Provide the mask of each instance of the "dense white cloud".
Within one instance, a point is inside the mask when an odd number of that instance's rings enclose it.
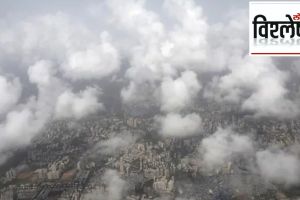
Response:
[[[122,179],[120,177],[117,172],[118,171],[112,170],[106,170],[104,174],[101,178],[102,182],[107,186],[105,191],[104,191],[100,189],[96,189],[94,190],[90,193],[83,195],[82,199],[87,200],[119,200],[123,199],[123,193],[126,188],[126,182]]]
[[[132,96],[137,96],[135,93],[142,92],[144,88],[139,88],[135,86],[145,82],[150,84],[153,90],[157,89],[156,83],[160,83],[166,79],[172,78],[182,71],[195,69],[196,70],[205,58],[206,44],[206,32],[208,27],[202,13],[201,8],[192,1],[166,1],[164,7],[168,12],[173,23],[171,28],[166,29],[170,24],[166,25],[162,21],[155,13],[146,9],[142,1],[131,1],[124,7],[120,8],[120,4],[116,5],[118,1],[112,1],[116,4],[111,3],[110,7],[112,11],[114,19],[129,32],[135,36],[136,41],[129,52],[130,66],[126,73],[126,77],[131,81],[130,86],[123,89],[122,94],[127,99]],[[172,12],[174,8],[177,12]],[[134,85],[136,90],[132,89]]]
[[[0,40],[1,47],[7,47],[5,48],[0,48],[3,60],[4,56],[11,57],[20,63],[17,64],[25,67],[40,60],[52,60],[56,62],[62,62],[67,54],[70,50],[79,49],[94,37],[91,33],[88,32],[86,28],[73,21],[65,14],[60,12],[60,13],[42,15],[37,17],[33,17],[15,24],[14,26],[5,26],[1,28],[5,29],[1,32],[2,36]]]
[[[299,109],[297,104],[289,99],[288,98],[288,90],[284,87],[284,83],[280,82],[280,78],[276,79],[272,77],[266,77],[257,84],[259,84],[258,88],[249,98],[244,101],[242,105],[242,109],[255,111],[256,116],[273,116],[281,118],[288,117],[294,117],[299,114]]]
[[[28,68],[28,77],[30,82],[36,85],[38,90],[37,95],[32,96],[33,100],[28,106],[37,111],[42,118],[46,119],[50,119],[53,114],[55,106],[58,96],[66,90],[67,90],[67,84],[62,80],[57,77],[57,72],[54,63],[50,61],[44,60],[40,60]]]
[[[107,193],[108,191],[107,198],[105,199],[114,200],[121,200],[122,198],[122,194],[124,191],[126,184],[126,182],[122,179],[120,177],[116,171],[114,170],[107,170],[104,175],[103,178],[104,181],[108,183]]]
[[[135,143],[137,139],[137,136],[132,135],[130,132],[125,131],[118,134],[113,134],[109,139],[101,141],[94,147],[96,151],[102,153],[100,154],[105,154],[112,155],[116,154],[120,152],[120,150],[123,150],[127,148]]]
[[[94,44],[87,46],[85,50],[74,51],[70,53],[64,65],[63,63],[63,69],[65,76],[74,79],[100,79],[109,75],[110,75],[119,70],[120,60],[118,52],[116,48],[109,42],[108,38],[107,33],[102,33],[102,40],[100,44]]]
[[[295,101],[289,98],[289,91],[286,85],[290,74],[278,69],[272,58],[256,58],[247,56],[247,38],[248,34],[247,16],[240,11],[236,11],[240,16],[239,20],[235,19],[229,19],[227,24],[219,24],[209,25],[203,15],[201,7],[192,1],[166,0],[163,5],[163,10],[167,11],[166,15],[159,15],[151,10],[147,10],[145,4],[141,1],[132,1],[122,10],[117,0],[109,3],[112,14],[112,18],[127,32],[134,36],[132,40],[132,46],[128,52],[130,66],[125,75],[131,83],[122,89],[122,97],[125,103],[136,101],[142,101],[149,102],[149,98],[157,99],[163,112],[178,111],[185,108],[187,104],[191,105],[190,94],[176,95],[184,90],[176,76],[183,71],[187,70],[200,75],[215,72],[212,79],[206,79],[204,97],[214,99],[221,103],[228,102],[239,105],[242,110],[253,111],[256,116],[295,117],[299,112],[299,107]],[[161,85],[161,92],[157,91],[157,85]],[[142,98],[147,90],[147,98]],[[175,96],[176,98],[168,97],[168,95]],[[165,18],[169,19],[167,24]]]
[[[100,93],[100,91],[95,88],[88,88],[82,91],[81,91],[77,94],[70,91],[65,91],[58,97],[55,109],[55,114],[56,118],[72,118],[79,119],[88,115],[91,114],[95,113],[100,110],[103,110],[104,108],[103,104],[98,101],[98,97]]]
[[[62,82],[57,78],[56,77],[57,70],[52,62],[47,60],[41,60],[31,65],[28,69],[28,77],[31,83],[32,83],[36,84],[39,90],[47,90],[44,88],[52,87],[54,86],[58,88],[63,86]],[[51,92],[53,91],[48,91]]]
[[[18,65],[25,67],[40,60],[50,60],[58,64],[59,71],[62,71],[65,77],[75,80],[88,79],[100,79],[104,77],[109,76],[118,71],[120,66],[120,60],[119,53],[112,43],[108,32],[104,31],[94,31],[76,21],[66,14],[59,12],[58,13],[46,15],[30,19],[11,27],[7,25],[6,29],[1,33],[0,44],[9,48],[0,48],[1,56],[0,61],[9,58],[19,61]]]
[[[5,113],[14,106],[18,101],[21,95],[22,87],[18,78],[8,78],[4,76],[0,76],[0,115]]]
[[[273,151],[268,149],[266,150],[257,152],[256,155],[258,170],[261,176],[265,178],[266,180],[277,183],[289,185],[289,186],[292,185],[296,184],[300,182],[300,162],[299,158],[295,155],[291,153],[286,152],[282,150],[275,150]]]
[[[92,113],[96,113],[99,109],[103,109],[103,105],[98,100],[98,96],[100,93],[97,89],[90,87],[78,93],[72,93],[65,81],[57,77],[57,69],[53,62],[45,60],[41,60],[28,67],[28,78],[31,83],[36,85],[38,90],[36,95],[31,96],[22,104],[17,105],[8,112],[4,120],[0,124],[0,133],[1,139],[0,152],[4,152],[10,149],[14,149],[20,147],[30,144],[31,139],[38,134],[47,122],[53,118],[53,116],[61,118],[67,117],[71,117],[78,119]],[[14,92],[13,87],[10,92]]]
[[[211,82],[209,90],[206,90],[205,96],[209,97],[213,97],[215,100],[223,102],[223,101],[241,104],[241,109],[254,111],[257,116],[269,116],[286,117],[290,116],[293,117],[298,114],[298,108],[294,101],[288,100],[288,91],[286,88],[286,82],[289,75],[285,72],[278,70],[270,58],[254,58],[246,57],[236,61],[230,65],[230,73],[223,76],[217,77]]]
[[[100,32],[96,33],[76,21],[66,14],[62,13],[48,14],[37,17],[30,17],[23,21],[10,26],[5,23],[1,24],[0,53],[1,72],[9,71],[20,75],[29,77],[23,77],[22,83],[18,79],[14,74],[6,77],[0,75],[0,93],[1,91],[0,110],[1,114],[9,111],[0,124],[1,130],[1,136],[3,145],[0,146],[0,152],[26,145],[30,142],[33,137],[38,133],[48,120],[52,119],[54,115],[60,117],[73,117],[77,119],[97,111],[103,109],[103,105],[98,100],[99,91],[90,87],[76,94],[71,92],[73,89],[66,78],[74,79],[100,79],[110,75],[119,70],[119,56],[117,51],[110,42],[109,34]],[[21,95],[21,84],[27,84],[26,78],[32,84],[37,87],[37,93],[27,93],[22,100],[20,105],[16,105]],[[26,85],[23,87],[30,91],[35,91],[29,89],[33,85]],[[13,69],[9,69],[10,63],[14,64]]]
[[[29,144],[32,138],[42,129],[45,124],[51,117],[53,112],[53,108],[58,94],[64,89],[64,86],[59,79],[54,76],[55,74],[54,67],[52,63],[48,61],[39,61],[33,65],[28,68],[28,77],[30,82],[37,85],[38,91],[38,96],[32,96],[26,100],[23,104],[16,105],[12,110],[8,112],[4,120],[0,124],[0,133],[1,139],[0,152],[9,150],[24,146]]]
[[[230,129],[223,129],[219,128],[214,134],[202,140],[199,148],[199,152],[204,166],[209,170],[215,169],[221,167],[227,162],[231,161],[237,156],[242,156],[251,155],[254,151],[254,147],[251,138],[246,135],[240,135],[234,132]]]
[[[167,11],[172,19],[175,20],[175,25],[173,30],[171,29],[168,33],[168,37],[167,42],[163,43],[163,47],[168,46],[168,53],[164,56],[170,59],[171,65],[173,67],[187,68],[194,69],[201,68],[200,63],[201,65],[206,58],[207,60],[207,33],[209,26],[206,21],[206,19],[203,15],[202,8],[198,5],[192,0],[166,0],[164,3],[164,7]]]
[[[288,79],[288,75],[277,68],[270,58],[255,58],[247,56],[247,38],[248,34],[247,16],[238,10],[239,19],[229,19],[227,24],[219,24],[209,25],[206,20],[201,7],[191,0],[187,1],[177,0],[165,0],[162,6],[163,11],[167,11],[164,15],[147,9],[145,2],[132,0],[124,6],[119,0],[115,0],[107,3],[112,15],[111,18],[113,22],[119,25],[119,31],[123,32],[130,41],[126,44],[131,48],[125,48],[124,55],[128,56],[130,65],[125,77],[131,82],[121,90],[124,103],[135,101],[144,101],[148,103],[150,97],[161,102],[162,111],[170,111],[178,109],[175,104],[183,107],[184,98],[188,99],[188,95],[171,100],[171,98],[165,100],[168,93],[164,93],[164,88],[173,87],[173,93],[176,89],[176,76],[183,71],[187,70],[202,74],[213,72],[219,72],[205,90],[205,97],[238,104],[242,109],[254,111],[257,116],[294,116],[298,114],[298,108],[292,100],[288,99],[288,91],[285,85]],[[272,82],[273,87],[269,91],[263,82]],[[162,85],[161,98],[157,96],[160,92],[157,91],[158,85]],[[167,106],[168,102],[175,105]],[[173,79],[174,87],[170,83]]]
[[[184,137],[194,135],[201,132],[202,126],[202,121],[199,115],[198,115],[194,113],[183,116],[179,114],[174,113],[170,113],[165,116],[159,117],[158,116],[157,120],[160,126],[160,130],[159,130],[162,135],[168,137]]]
[[[27,108],[23,108],[23,109],[12,111],[8,114],[4,122],[3,121],[0,125],[1,140],[0,143],[1,145],[0,152],[3,151],[7,150],[11,148],[13,149],[16,147],[24,146],[29,144],[33,136],[38,133],[38,132],[43,126],[45,122],[45,119],[37,117],[37,113],[35,113]]]
[[[211,171],[212,170],[217,169],[223,166],[228,162],[233,162],[237,158],[247,158],[247,168],[254,174],[259,174],[262,180],[278,184],[283,184],[286,186],[292,186],[300,183],[300,160],[298,155],[299,151],[299,146],[293,146],[284,150],[276,148],[269,148],[262,150],[257,150],[251,137],[247,135],[241,135],[234,132],[230,129],[223,129],[219,128],[215,133],[203,139],[200,144],[199,149],[199,156],[198,161],[201,167],[205,170]]]
[[[164,111],[174,112],[179,111],[191,105],[192,105],[193,99],[193,97],[194,99],[201,88],[201,87],[197,79],[197,75],[194,72],[190,71],[186,71],[181,74],[181,77],[177,78],[178,79],[173,80],[169,78],[164,79],[161,86],[161,96],[162,100],[161,104],[161,109]]]

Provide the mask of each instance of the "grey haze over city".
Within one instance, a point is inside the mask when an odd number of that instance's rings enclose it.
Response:
[[[248,55],[248,1],[240,0],[219,1],[215,0],[71,0],[36,1],[30,0],[0,0],[0,199],[95,199],[105,200],[140,199],[176,200],[209,199],[298,199],[300,182],[300,60],[296,57],[265,57]],[[52,189],[67,183],[78,185],[62,189]]]

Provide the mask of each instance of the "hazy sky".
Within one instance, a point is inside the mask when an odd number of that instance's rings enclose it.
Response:
[[[103,0],[53,0],[49,1],[43,0],[39,1],[33,0],[0,0],[0,16],[6,16],[12,19],[14,18],[21,19],[25,16],[30,16],[34,14],[42,14],[54,12],[61,11],[74,14],[78,17],[82,17],[82,13],[86,12],[89,6],[100,4],[104,2]],[[219,0],[196,0],[196,2],[203,7],[205,15],[209,17],[209,20],[214,22],[219,21],[223,21],[225,15],[227,15],[230,10],[234,10],[237,8],[248,8],[248,0],[229,0],[225,1]],[[155,10],[159,10],[161,5],[162,0],[146,0],[147,6],[151,9]]]

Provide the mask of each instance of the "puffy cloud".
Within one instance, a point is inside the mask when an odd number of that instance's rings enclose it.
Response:
[[[9,112],[7,116],[6,117],[5,121],[0,124],[0,132],[1,140],[0,144],[1,144],[0,152],[3,151],[5,152],[6,150],[13,149],[16,147],[24,146],[29,144],[33,136],[38,133],[38,132],[43,126],[45,122],[45,119],[37,117],[37,113],[35,113],[31,110],[25,107],[19,110]]]
[[[90,87],[76,94],[70,91],[66,91],[64,92],[58,97],[55,109],[55,114],[56,118],[72,118],[79,119],[88,115],[104,109],[104,108],[103,104],[98,101],[98,97],[100,93],[96,88],[92,88]]]
[[[122,91],[122,97],[125,103],[137,101],[149,102],[150,97],[159,102],[162,111],[171,112],[179,111],[192,103],[190,100],[191,94],[181,95],[176,95],[185,90],[176,75],[186,70],[206,78],[202,81],[205,88],[204,97],[216,100],[220,103],[228,102],[239,105],[242,110],[252,111],[257,116],[293,117],[299,114],[299,106],[289,96],[289,91],[286,85],[289,77],[288,73],[278,69],[274,60],[270,58],[248,57],[247,52],[248,33],[247,16],[239,12],[240,19],[229,19],[227,24],[220,24],[208,25],[200,7],[194,1],[166,0],[163,5],[163,9],[167,11],[168,24],[156,13],[147,9],[142,1],[132,1],[122,10],[115,0],[109,4],[115,21],[128,32],[134,35],[132,45],[129,51],[130,68],[125,73],[130,82]],[[211,81],[209,73],[213,73]],[[161,85],[159,93],[157,85]],[[173,96],[177,98],[169,98],[168,95]]]
[[[0,57],[0,60],[4,59],[4,56],[9,57],[13,57],[14,61],[18,61],[18,65],[25,67],[40,60],[52,60],[58,62],[63,62],[67,52],[77,49],[83,48],[82,46],[87,44],[91,40],[95,38],[85,27],[70,19],[68,15],[60,12],[53,14],[43,15],[36,17],[32,17],[15,24],[14,26],[4,26],[0,43],[2,47],[6,46],[7,48],[0,48],[3,57]]]
[[[32,65],[28,68],[28,77],[31,83],[32,83],[36,84],[39,88],[40,90],[54,85],[58,87],[62,87],[59,85],[62,84],[59,79],[55,77],[57,71],[52,62],[47,60],[41,60]]]
[[[170,113],[165,116],[161,117],[158,117],[157,120],[160,126],[160,130],[159,131],[163,136],[170,137],[184,137],[194,135],[201,132],[202,125],[202,121],[200,117],[200,116],[195,113],[190,114],[183,116],[179,114],[174,113]]]
[[[94,88],[89,87],[85,90],[78,93],[73,93],[73,85],[69,85],[69,79],[75,81],[79,79],[100,79],[116,72],[119,68],[119,57],[118,52],[115,47],[111,44],[108,34],[97,31],[91,30],[66,14],[62,13],[57,13],[53,14],[48,14],[37,17],[29,17],[22,21],[10,26],[5,23],[1,23],[0,55],[1,72],[11,72],[11,77],[0,76],[0,91],[1,95],[0,106],[0,114],[9,112],[0,123],[1,131],[0,135],[3,136],[3,144],[0,148],[0,152],[2,152],[29,144],[32,138],[39,132],[46,122],[55,116],[62,117],[73,117],[78,119],[103,108],[103,106],[98,100],[99,91]],[[21,97],[21,83],[28,91],[23,91],[27,94],[22,95],[22,104],[16,105]],[[33,85],[37,87],[37,91],[35,88],[31,89]],[[66,111],[63,116],[61,111]],[[21,76],[20,80],[15,76]],[[23,123],[19,124],[21,120]]]
[[[126,182],[122,179],[120,177],[117,172],[118,171],[112,170],[106,170],[103,176],[101,179],[103,182],[107,187],[105,191],[97,190],[97,189],[90,193],[83,195],[82,199],[83,198],[85,200],[119,200],[123,199],[123,194],[125,190]]]
[[[242,108],[246,110],[250,110],[255,111],[256,116],[275,116],[280,118],[289,117],[296,117],[299,113],[299,108],[297,104],[288,98],[288,90],[284,86],[280,79],[275,79],[271,77],[265,77],[259,83],[258,89],[247,99],[242,103]]]
[[[40,117],[49,119],[52,117],[57,99],[67,88],[67,84],[62,80],[57,77],[57,72],[53,62],[46,60],[40,60],[28,68],[28,77],[30,82],[36,85],[38,90],[36,95],[32,96],[30,101],[27,106],[31,106],[29,107],[39,113]]]
[[[113,155],[117,153],[121,150],[127,148],[131,145],[134,144],[137,139],[137,136],[135,136],[128,132],[124,131],[123,133],[111,135],[113,136],[109,138],[109,139],[101,141],[95,146],[96,151],[101,153],[102,154],[106,154]]]
[[[201,87],[197,79],[197,75],[194,72],[190,71],[186,71],[181,74],[183,75],[177,79],[173,80],[169,78],[167,78],[162,82],[161,89],[161,95],[162,101],[161,106],[163,111],[179,111],[191,105],[192,105],[192,101],[195,97],[200,89],[201,89]]]
[[[22,88],[20,82],[18,78],[8,78],[4,76],[0,76],[0,96],[1,94],[0,103],[0,115],[5,113],[14,106],[15,106],[19,99],[21,95]]]
[[[118,51],[111,42],[109,34],[105,31],[93,30],[75,20],[70,16],[59,11],[58,13],[45,15],[29,19],[21,23],[16,23],[16,25],[11,27],[7,26],[1,35],[0,44],[9,48],[0,48],[1,55],[0,62],[9,59],[14,61],[18,61],[18,67],[25,67],[41,60],[50,60],[58,64],[59,70],[63,72],[64,76],[73,80],[81,80],[100,79],[111,75],[119,70],[120,64],[120,57]]]
[[[166,79],[174,77],[177,73],[187,70],[197,69],[205,57],[205,52],[207,24],[202,14],[202,9],[192,1],[165,1],[164,9],[168,10],[169,15],[173,20],[170,29],[166,30],[166,26],[155,13],[146,9],[142,1],[131,1],[125,6],[121,6],[120,2],[116,0],[109,4],[113,14],[113,19],[117,21],[121,27],[125,27],[128,32],[134,35],[133,40],[133,46],[129,52],[130,66],[126,73],[126,77],[131,81],[130,86],[123,89],[122,93],[125,100],[134,98],[138,92],[143,93],[144,88],[135,86],[144,83],[149,83],[153,90],[156,90],[158,84]],[[173,9],[179,12],[172,12]]]
[[[58,78],[58,70],[54,63],[46,60],[42,60],[37,62],[33,65],[29,67],[28,72],[29,80],[33,83],[37,85],[38,89],[38,95],[37,104],[40,110],[48,109],[49,116],[46,118],[50,118],[53,114],[57,118],[73,118],[78,119],[94,113],[100,110],[104,109],[103,103],[99,102],[98,98],[101,93],[100,90],[93,87],[88,87],[84,90],[80,91],[77,93],[73,93],[68,85],[65,80]]]
[[[291,153],[286,152],[282,150],[277,150],[273,151],[269,149],[266,150],[257,152],[256,155],[258,170],[261,176],[265,178],[267,180],[276,183],[290,185],[298,184],[300,180],[300,162],[299,158],[295,155]]]
[[[31,139],[39,133],[44,126],[53,116],[62,117],[73,117],[77,119],[85,116],[103,108],[103,105],[98,100],[99,91],[94,88],[89,88],[76,94],[72,93],[65,82],[57,77],[57,68],[52,62],[45,60],[41,60],[32,65],[28,69],[28,78],[31,83],[36,85],[38,90],[37,95],[30,96],[23,104],[15,105],[7,114],[4,119],[0,124],[0,133],[1,139],[0,152],[3,152],[30,144]],[[14,92],[13,87],[10,92]]]
[[[107,192],[108,192],[107,197],[106,199],[113,200],[118,200],[122,199],[122,194],[124,191],[126,183],[123,179],[121,179],[117,172],[114,170],[107,170],[105,174],[104,175],[103,180],[108,183],[108,187]]]
[[[119,24],[121,29],[125,29],[130,32],[135,36],[139,36],[143,38],[136,38],[142,42],[143,39],[150,39],[157,40],[154,38],[159,38],[163,34],[164,30],[163,24],[160,22],[159,17],[156,13],[146,9],[145,6],[145,2],[140,0],[129,0],[125,5],[119,0],[113,0],[111,1],[107,1],[107,4],[110,9],[112,16],[112,22],[115,24]],[[153,41],[148,41],[151,42]]]
[[[211,170],[220,167],[226,163],[230,161],[237,156],[245,155],[249,155],[249,154],[254,152],[253,144],[251,138],[246,135],[239,135],[235,133],[230,129],[223,129],[219,128],[214,134],[202,140],[200,145],[199,150],[203,164],[208,170]]]
[[[199,160],[205,170],[209,170],[218,169],[228,162],[232,162],[236,158],[242,157],[247,159],[247,167],[251,170],[253,174],[260,174],[261,178],[269,182],[290,186],[298,184],[300,180],[300,160],[297,154],[299,151],[299,147],[289,148],[289,150],[281,150],[277,148],[261,150],[257,151],[255,148],[253,140],[247,135],[240,135],[234,132],[230,129],[223,129],[219,128],[214,134],[207,137],[202,140],[198,150],[199,150]]]
[[[162,49],[166,49],[169,51],[162,51],[164,57],[170,59],[171,66],[175,67],[195,69],[198,70],[201,66],[198,65],[202,64],[207,58],[207,33],[209,27],[203,14],[201,6],[197,5],[193,0],[166,0],[164,3],[164,7],[170,15],[170,16],[175,22],[174,30],[170,30],[168,33],[168,37],[167,42],[163,42]]]
[[[107,33],[102,33],[102,40],[100,44],[94,44],[85,48],[87,49],[71,52],[67,60],[63,66],[64,75],[73,79],[100,79],[104,77],[108,76],[119,70],[120,60],[118,52],[116,48],[109,42],[107,38],[108,38]]]
[[[37,85],[38,89],[38,96],[32,96],[26,100],[23,104],[16,105],[11,111],[7,113],[4,120],[0,124],[0,134],[2,138],[0,148],[0,152],[3,152],[30,144],[31,139],[42,129],[45,124],[51,117],[53,113],[53,110],[57,96],[64,88],[64,86],[59,79],[54,76],[55,72],[54,67],[52,63],[48,61],[39,61],[33,65],[28,68],[28,77],[30,82]]]
[[[287,73],[278,69],[270,58],[255,58],[245,57],[240,60],[234,61],[230,66],[230,72],[224,76],[216,77],[210,85],[209,89],[206,90],[205,97],[211,97],[220,102],[231,102],[241,104],[241,109],[253,111],[258,116],[263,116],[292,117],[298,114],[297,105],[288,98],[288,91],[286,88],[286,82],[288,77]]]
[[[88,115],[104,109],[104,107],[102,103],[97,100],[102,91],[93,87],[88,87],[84,90],[80,91],[77,93],[73,93],[67,84],[61,79],[57,78],[57,70],[52,62],[43,60],[29,67],[28,74],[30,81],[38,86],[38,102],[40,109],[44,110],[47,106],[49,115],[48,119],[52,114],[57,118],[73,118],[78,119]]]

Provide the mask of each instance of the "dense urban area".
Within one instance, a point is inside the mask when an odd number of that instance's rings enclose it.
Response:
[[[243,114],[239,114],[225,108],[216,110],[199,110],[203,119],[203,129],[200,135],[185,138],[163,137],[158,134],[155,122],[155,117],[135,117],[126,115],[125,113],[99,116],[92,116],[80,121],[54,121],[49,123],[40,135],[33,139],[31,146],[17,153],[1,168],[2,172],[0,182],[1,191],[0,200],[15,199],[70,199],[74,200],[85,199],[107,199],[98,195],[120,192],[121,199],[134,200],[159,199],[173,199],[177,198],[188,199],[288,199],[297,193],[297,188],[286,189],[275,184],[265,184],[263,180],[250,169],[246,159],[241,157],[233,162],[226,162],[220,167],[208,173],[203,168],[197,157],[197,149],[201,140],[205,137],[213,133],[220,127],[232,127],[237,133],[252,133],[260,148],[273,144],[288,146],[299,142],[300,136],[296,134],[300,127],[300,120],[279,120],[267,118],[258,120]],[[122,191],[110,191],[113,184]]]

